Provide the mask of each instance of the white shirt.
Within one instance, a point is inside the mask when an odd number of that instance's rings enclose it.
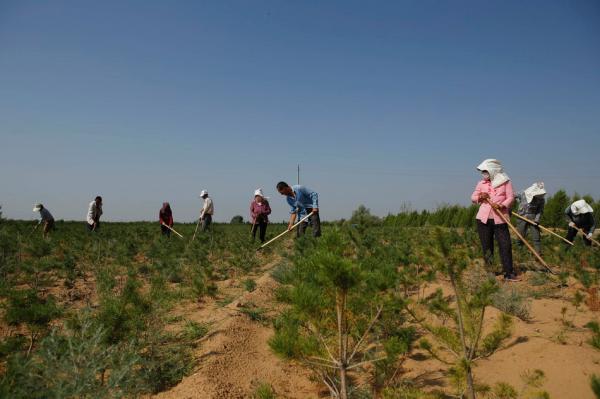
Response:
[[[101,216],[103,212],[102,211],[102,206],[97,207],[95,201],[92,201],[89,205],[89,207],[87,215],[87,223],[91,225],[93,225],[95,220]]]
[[[204,199],[204,203],[203,207],[201,211],[201,216],[205,215],[205,214],[209,215],[213,215],[214,213],[214,207],[212,199],[210,197],[206,197],[208,198]]]

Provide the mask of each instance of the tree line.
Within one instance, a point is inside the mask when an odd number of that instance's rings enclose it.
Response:
[[[398,214],[390,214],[382,218],[372,215],[369,209],[362,205],[354,211],[351,218],[347,221],[343,221],[351,224],[366,225],[382,224],[387,225],[398,225],[412,227],[438,226],[447,227],[476,227],[475,217],[479,206],[475,204],[468,206],[443,204],[434,210],[414,210],[405,205]],[[547,227],[560,228],[567,228],[567,222],[564,211],[572,202],[583,198],[592,206],[596,215],[600,210],[600,200],[595,200],[589,195],[581,196],[576,193],[570,196],[562,189],[551,195],[547,195],[544,213],[541,220],[541,224]],[[518,209],[518,203],[513,204],[513,210]]]

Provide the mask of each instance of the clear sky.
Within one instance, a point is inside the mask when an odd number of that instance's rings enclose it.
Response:
[[[301,163],[301,182],[319,192],[323,219],[347,218],[361,202],[378,215],[396,212],[406,203],[419,210],[445,203],[466,204],[478,177],[474,167],[489,157],[501,159],[517,190],[543,179],[551,193],[559,188],[600,197],[600,7],[599,1],[364,1],[55,1],[49,2],[0,0],[0,198],[5,218],[34,218],[32,203],[42,201],[57,219],[84,219],[88,204],[98,193],[104,197],[104,220],[155,220],[162,201],[170,201],[177,221],[190,221],[198,215],[200,189],[208,189],[215,201],[216,221],[229,221],[234,214],[246,216],[254,188],[262,187],[271,198],[274,220],[286,219],[288,208],[273,186],[280,180],[296,182],[296,165]]]

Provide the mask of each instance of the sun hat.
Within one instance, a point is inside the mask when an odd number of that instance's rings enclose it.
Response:
[[[571,210],[574,215],[589,213],[593,212],[593,208],[583,199],[581,199],[571,204]]]
[[[533,184],[533,185],[526,189],[524,191],[527,203],[531,203],[533,199],[533,197],[540,195],[545,195],[546,193],[543,182],[537,182]]]
[[[259,188],[254,191],[254,196],[258,196],[257,195],[262,197],[266,199],[270,198],[268,197],[266,197],[263,192],[262,189],[263,188]]]
[[[202,190],[199,196],[202,197],[208,195],[208,191],[206,190]]]
[[[476,168],[481,172],[486,171],[489,173],[491,182],[493,187],[496,188],[511,179],[508,176],[504,171],[502,165],[500,161],[496,159],[486,159]]]
[[[33,212],[37,212],[41,210],[43,206],[41,203],[37,203],[34,205]]]

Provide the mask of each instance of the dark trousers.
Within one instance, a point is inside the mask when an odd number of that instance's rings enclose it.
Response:
[[[569,227],[567,233],[566,239],[572,242],[573,242],[576,237],[578,230],[572,227]],[[587,234],[588,234],[591,227],[591,226],[587,225],[585,226],[577,226],[581,229]],[[584,243],[587,247],[592,245],[592,241],[590,240],[584,235],[583,238]],[[567,250],[569,247],[568,245]]]
[[[168,228],[164,225],[161,224],[160,227],[161,227],[161,231],[162,235],[164,235],[168,237],[170,237],[171,232],[169,228]]]
[[[507,224],[495,224],[493,220],[489,219],[485,224],[477,219],[478,232],[480,239],[485,261],[488,266],[491,266],[493,262],[494,248],[494,236],[498,244],[500,257],[503,268],[503,272],[505,276],[514,274],[512,254],[512,245],[509,230]]]
[[[258,230],[259,232],[259,236],[261,243],[264,243],[266,234],[267,226],[267,222],[265,221],[257,220],[255,224],[253,224],[251,232],[252,232],[253,241],[256,237],[256,234]]]
[[[100,227],[100,221],[98,220],[95,221],[96,227],[94,230],[94,225],[92,225],[88,223],[86,223],[88,231],[98,231]]]
[[[209,229],[212,222],[212,215],[209,214],[205,214],[203,217],[202,222],[202,228],[201,226],[202,231],[206,231]]]
[[[321,237],[321,230],[319,213],[315,213],[310,216],[306,221],[298,225],[297,230],[297,238],[304,235],[309,224],[310,224],[312,228],[312,232],[314,237]],[[312,212],[312,209],[306,209],[308,215]]]
[[[531,224],[520,219],[517,222],[517,227],[521,235],[526,238],[528,230],[531,230],[531,235],[534,247],[537,253],[541,255],[541,233],[539,227]],[[523,216],[531,220],[536,216],[532,217],[530,215],[525,215]],[[518,242],[520,246],[524,246],[524,244],[520,239]]]

